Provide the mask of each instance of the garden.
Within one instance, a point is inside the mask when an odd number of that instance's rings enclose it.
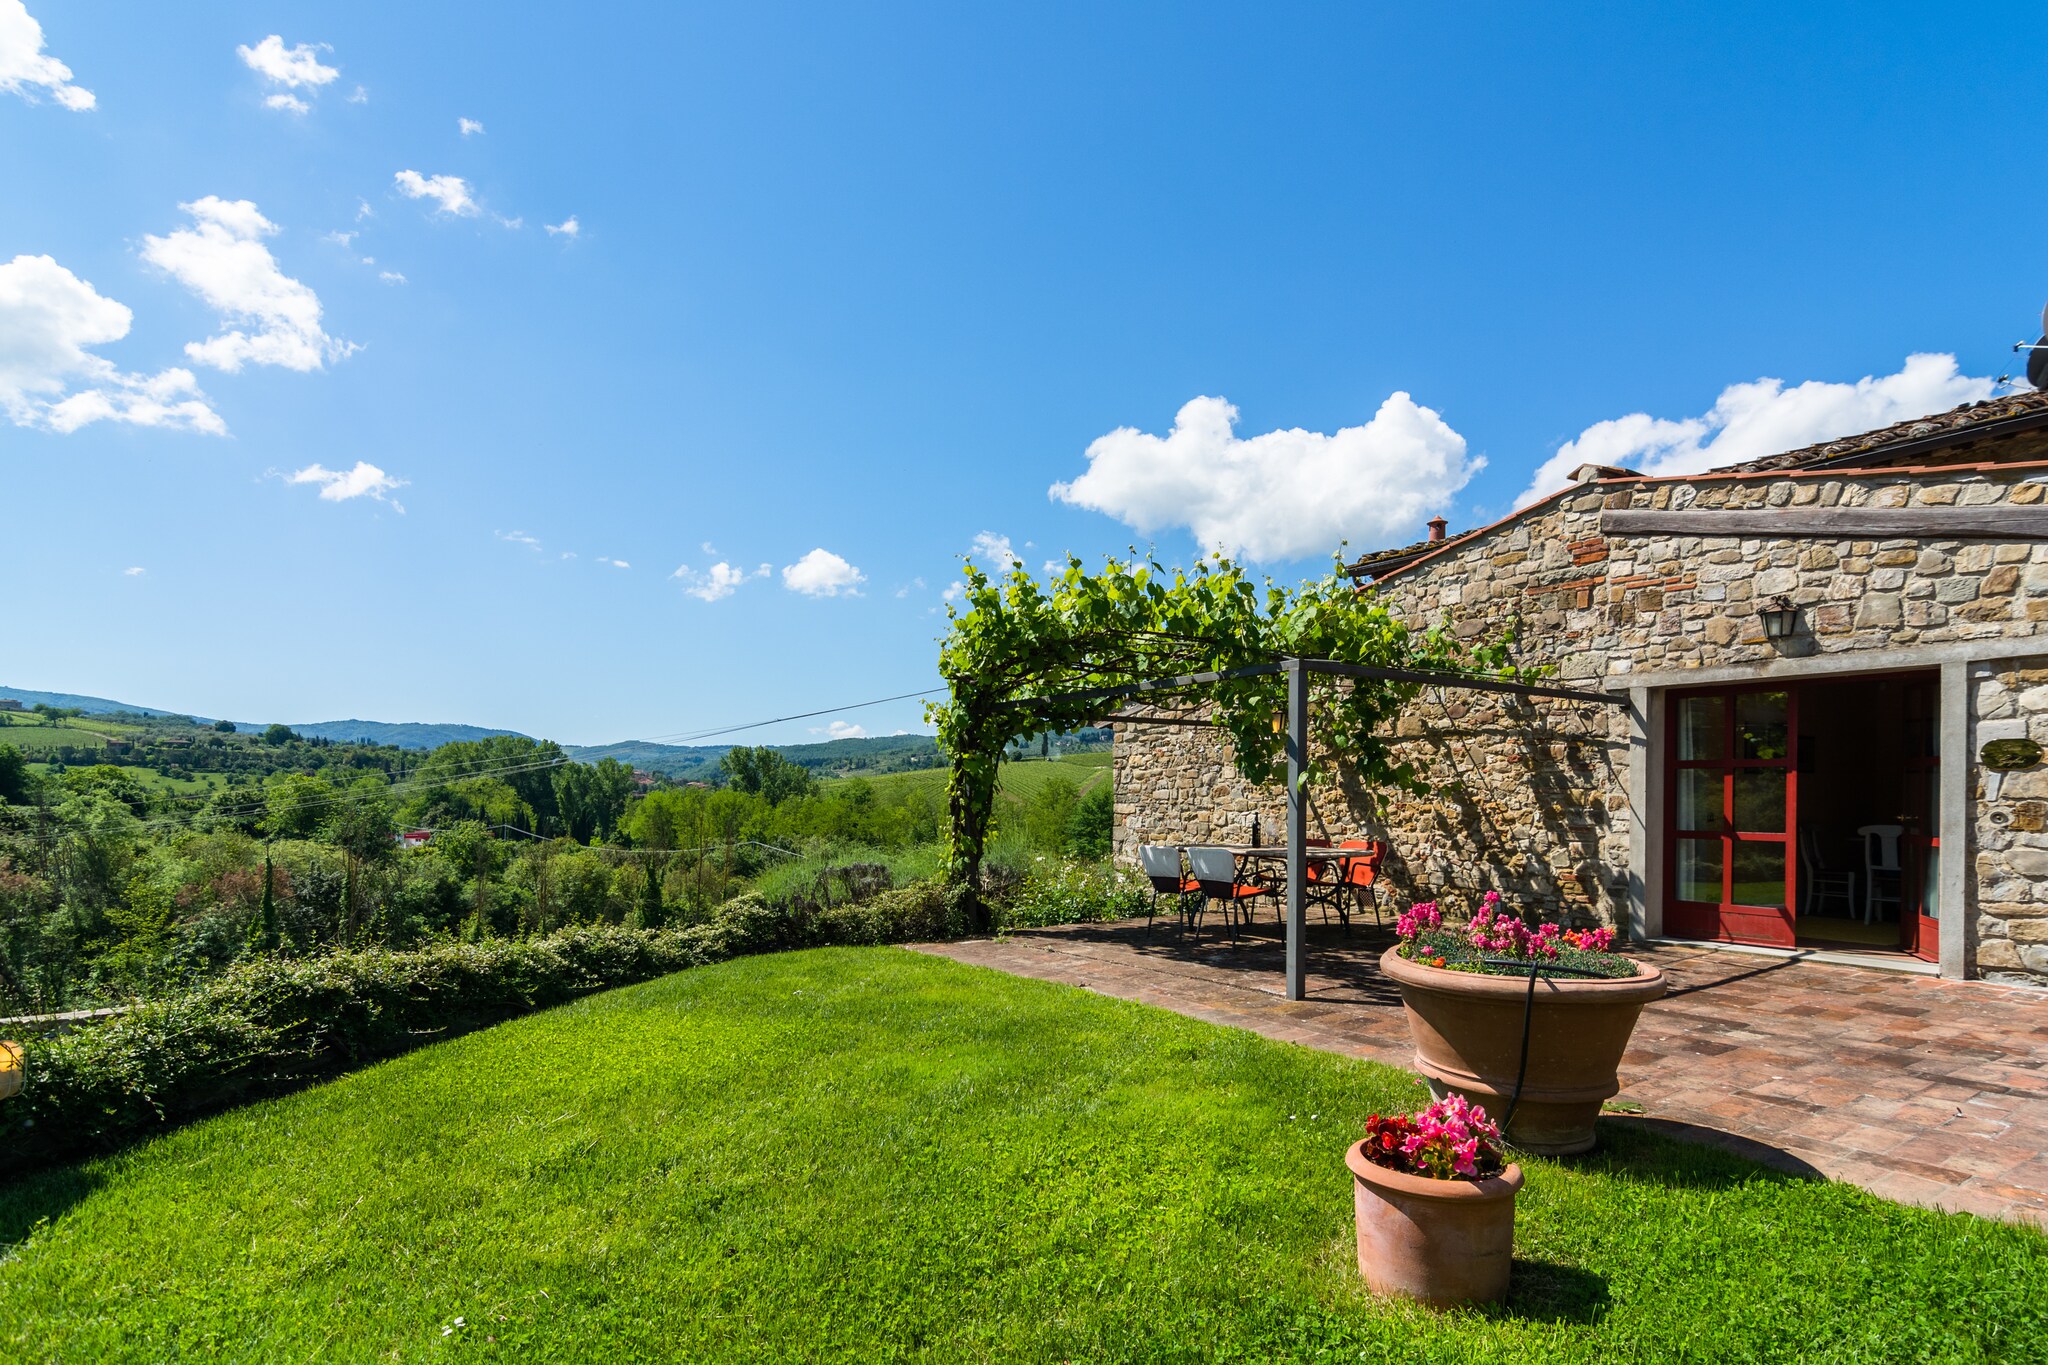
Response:
[[[233,1110],[123,1152],[0,1185],[0,1356],[25,1361],[212,1359],[1112,1359],[1528,1361],[2027,1361],[2048,1357],[2048,1240],[2021,1228],[1891,1204],[1844,1185],[1795,1179],[1725,1154],[1618,1127],[1590,1157],[1529,1160],[1506,1303],[1440,1312],[1371,1296],[1355,1270],[1347,1149],[1375,1114],[1416,1108],[1427,1098],[1412,1076],[1130,1004],[889,947],[759,955],[662,977],[419,1050],[294,1095]]]
[[[1005,790],[1019,738],[1088,723],[1113,693],[1167,670],[1197,675],[1249,778],[1282,771],[1279,682],[1256,662],[1284,650],[1396,675],[1320,683],[1320,715],[1360,773],[1395,793],[1416,783],[1376,737],[1422,667],[1512,678],[1507,642],[1412,634],[1328,585],[1258,591],[1228,564],[1162,579],[1153,567],[1110,564],[1103,573],[991,581],[973,570],[941,662],[953,691],[933,716],[950,761],[942,811],[932,782],[823,791],[750,751],[727,789],[623,796],[589,830],[608,843],[511,849],[470,829],[437,847],[448,886],[411,901],[380,844],[327,817],[268,847],[220,960],[137,997],[112,1021],[27,1036],[20,1093],[0,1101],[0,1292],[4,1354],[28,1360],[211,1358],[859,1359],[2048,1360],[2048,1242],[2037,1230],[1901,1205],[1610,1121],[1594,1127],[1638,1012],[1665,989],[1604,931],[1538,923],[1490,896],[1462,920],[1426,903],[1405,907],[1380,967],[1405,1002],[1422,1076],[892,946],[1142,914],[1152,886],[1108,861],[1108,788],[1043,770]],[[326,911],[300,911],[300,898],[320,857],[336,872]],[[252,836],[215,829],[169,845],[184,866],[203,867],[204,842]],[[763,861],[741,851],[773,838],[796,855]]]

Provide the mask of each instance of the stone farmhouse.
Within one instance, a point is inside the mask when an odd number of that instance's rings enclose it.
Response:
[[[2023,392],[1837,441],[1694,475],[1649,478],[1625,469],[1583,466],[1569,484],[1491,525],[1454,536],[1438,520],[1428,541],[1360,558],[1349,570],[1367,593],[1417,628],[1446,623],[1468,638],[1514,628],[1520,661],[1571,685],[1626,694],[1626,708],[1428,688],[1398,721],[1400,748],[1431,786],[1423,798],[1361,790],[1341,776],[1314,793],[1314,834],[1387,840],[1382,900],[1438,899],[1468,907],[1484,889],[1579,922],[1606,922],[1641,940],[1700,940],[1806,952],[1875,966],[2048,984],[2048,564],[2048,393]],[[1245,784],[1233,768],[1220,730],[1182,723],[1115,725],[1117,856],[1132,863],[1142,842],[1245,844],[1257,818],[1268,832],[1283,828],[1282,793]]]

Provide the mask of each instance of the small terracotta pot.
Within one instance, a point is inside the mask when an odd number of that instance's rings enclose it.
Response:
[[[1366,1157],[1361,1141],[1347,1150],[1346,1163],[1354,1177],[1358,1259],[1361,1272],[1374,1293],[1412,1297],[1435,1306],[1498,1301],[1507,1295],[1511,1267],[1515,1200],[1524,1180],[1519,1166],[1510,1164],[1500,1175],[1477,1180],[1429,1178],[1402,1173],[1375,1164]]]
[[[1588,1151],[1595,1143],[1595,1123],[1603,1102],[1619,1092],[1618,1067],[1643,1006],[1665,994],[1666,980],[1660,970],[1636,962],[1637,974],[1626,978],[1539,977],[1530,1016],[1527,1068],[1507,1139],[1524,1150],[1545,1156]],[[1381,970],[1400,987],[1415,1051],[1415,1065],[1439,1098],[1454,1092],[1483,1107],[1498,1122],[1506,1117],[1515,1088],[1529,988],[1527,975],[1497,976],[1435,968],[1403,958],[1396,946],[1382,955]]]

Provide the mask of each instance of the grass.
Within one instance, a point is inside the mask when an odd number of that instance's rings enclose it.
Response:
[[[1020,803],[1034,794],[1056,775],[1065,775],[1083,793],[1110,778],[1111,754],[1093,752],[1067,755],[1048,761],[1031,760],[1000,765],[998,776],[998,799]],[[897,793],[914,788],[928,788],[934,796],[943,799],[948,777],[947,769],[939,768],[912,771],[860,778],[873,786],[878,796]]]
[[[67,745],[77,748],[96,750],[102,749],[109,738],[130,738],[138,727],[93,721],[69,720],[59,723],[43,723],[42,717],[31,717],[32,723],[25,723],[22,716],[16,714],[8,725],[0,728],[0,744],[9,744],[25,755],[50,752]]]
[[[825,950],[738,961],[611,993],[429,1048],[301,1094],[224,1114],[127,1154],[0,1185],[0,1241],[22,1243],[0,1265],[0,1358],[25,1361],[226,1360],[1174,1359],[1498,1361],[2036,1361],[2048,1356],[2048,1239],[2019,1228],[1889,1204],[1850,1187],[1788,1178],[1726,1155],[1611,1124],[1595,1157],[1527,1164],[1512,1301],[1504,1309],[1436,1314],[1366,1296],[1351,1263],[1350,1183],[1340,1157],[1370,1111],[1420,1100],[1413,1078],[1391,1069],[1261,1039],[1142,1006],[891,949]]]

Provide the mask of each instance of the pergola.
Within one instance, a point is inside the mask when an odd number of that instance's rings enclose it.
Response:
[[[1072,691],[1035,699],[1039,702],[1106,701],[1185,691],[1208,684],[1235,679],[1284,674],[1287,682],[1285,717],[1287,772],[1285,995],[1291,1001],[1305,997],[1306,903],[1304,895],[1306,855],[1309,674],[1316,674],[1364,680],[1400,682],[1621,707],[1630,705],[1624,694],[1493,679],[1467,674],[1351,664],[1329,659],[1286,656],[1273,661],[1224,670],[1142,681],[1124,686]],[[1116,717],[1113,723],[1208,724],[1181,718]]]

